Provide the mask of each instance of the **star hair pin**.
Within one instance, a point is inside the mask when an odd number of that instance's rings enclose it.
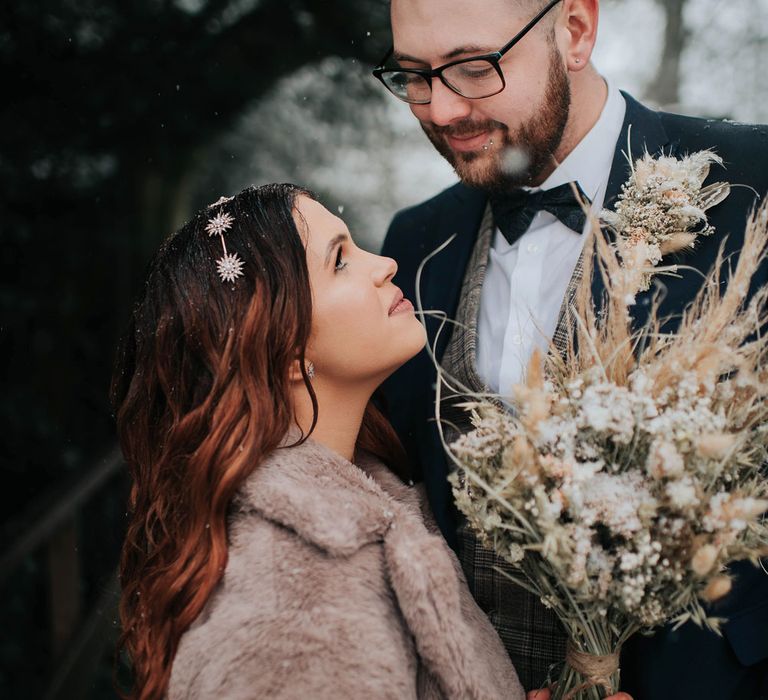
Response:
[[[220,210],[217,214],[208,220],[205,229],[209,236],[219,235],[223,249],[223,256],[216,261],[217,272],[223,282],[233,282],[243,274],[242,270],[244,263],[236,253],[229,253],[227,250],[224,233],[232,228],[235,219],[228,213]],[[225,204],[231,200],[231,197],[222,197],[208,208]]]

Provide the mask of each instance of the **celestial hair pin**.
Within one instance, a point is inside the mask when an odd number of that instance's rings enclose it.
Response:
[[[208,220],[205,229],[209,236],[219,235],[223,249],[223,256],[216,261],[217,272],[223,282],[233,282],[244,274],[242,270],[244,263],[236,253],[228,253],[225,241],[224,233],[232,228],[235,219],[228,213],[220,209],[217,214]],[[220,206],[230,201],[233,197],[222,197],[208,208]]]

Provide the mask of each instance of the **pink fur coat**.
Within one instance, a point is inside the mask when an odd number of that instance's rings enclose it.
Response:
[[[310,439],[301,446],[276,450],[249,478],[235,501],[231,522],[229,559],[222,582],[195,623],[183,636],[173,664],[168,700],[195,699],[390,699],[523,700],[524,692],[496,632],[471,597],[457,560],[426,514],[421,489],[405,485],[381,463],[367,455],[355,465]]]

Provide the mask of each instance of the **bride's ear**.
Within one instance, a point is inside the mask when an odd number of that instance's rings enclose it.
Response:
[[[302,374],[301,363],[301,358],[296,358],[291,365],[289,372],[289,380],[292,382],[304,382],[304,378]],[[314,377],[315,371],[313,363],[309,360],[305,360],[305,365],[306,373],[310,380]]]

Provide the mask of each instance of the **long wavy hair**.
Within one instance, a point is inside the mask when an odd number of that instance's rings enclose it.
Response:
[[[140,700],[160,699],[165,694],[180,638],[201,611],[220,580],[227,563],[227,510],[235,493],[268,453],[278,448],[294,422],[289,374],[297,357],[317,418],[317,401],[306,371],[304,354],[312,326],[312,302],[305,246],[293,219],[298,195],[313,197],[309,192],[292,185],[270,185],[246,189],[222,205],[202,211],[163,244],[151,265],[142,296],[134,308],[129,329],[119,348],[111,392],[121,446],[132,477],[128,527],[120,561],[122,633],[117,650],[129,658],[132,680],[122,697]],[[371,402],[367,408],[357,446],[380,456],[402,476],[405,462],[402,448],[391,426]],[[209,236],[204,228],[211,215],[226,210],[235,220],[226,235],[227,248],[244,262],[243,275],[233,283],[223,283],[214,266],[222,251],[219,236]]]

